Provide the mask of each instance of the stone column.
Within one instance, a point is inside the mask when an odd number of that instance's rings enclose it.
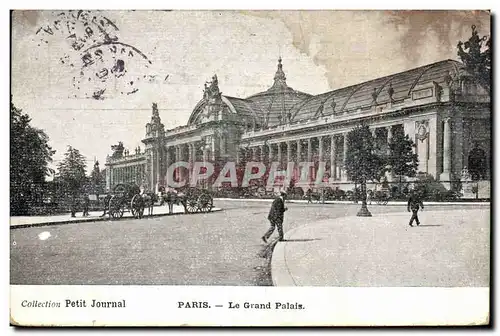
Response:
[[[181,150],[180,145],[176,145],[175,148],[175,152],[176,162],[180,162],[181,160]],[[180,173],[178,169],[177,168],[175,175],[178,181],[180,180]]]
[[[444,125],[443,132],[443,171],[440,176],[440,180],[447,182],[451,180],[451,148],[452,136],[450,118],[443,118]]]
[[[289,161],[290,163],[291,161],[290,162],[291,156],[291,142],[289,141],[286,142],[287,146],[287,165]]]
[[[161,150],[160,148],[156,148],[156,183],[157,185],[160,183],[161,177],[161,157],[162,155]],[[155,192],[159,191],[158,190],[155,186]]]
[[[347,181],[347,175],[345,167],[348,147],[347,134],[349,133],[345,132],[343,136],[343,164],[341,176],[342,181]]]
[[[319,136],[318,139],[319,148],[318,159],[319,162],[322,162],[324,153],[322,152],[324,151],[323,146],[323,136]]]
[[[300,139],[296,141],[297,150],[296,153],[296,160],[298,164],[301,160],[301,141]]]
[[[313,139],[309,138],[307,140],[307,161],[310,162],[312,161],[312,140]]]
[[[167,146],[166,149],[166,169],[168,169],[168,168],[171,164],[171,158],[170,147]]]
[[[216,147],[216,141],[215,136],[214,134],[211,138],[211,149],[210,147],[211,159],[213,161],[215,161]]]
[[[332,179],[335,180],[337,179],[336,169],[337,171],[336,162],[336,137],[335,135],[331,135],[331,141],[330,160],[330,174]]]
[[[387,151],[387,155],[390,155],[390,149],[389,145],[392,140],[392,126],[389,126],[385,129],[387,129],[387,142],[388,146]],[[390,171],[386,173],[386,175],[388,182],[392,182],[394,178],[392,172]]]
[[[282,145],[279,141],[277,144],[277,159],[280,164],[281,164],[282,160]]]
[[[241,150],[238,144],[236,147],[236,164],[239,165],[240,163],[240,152]]]
[[[272,162],[274,158],[273,157],[273,151],[272,144],[268,144],[268,148],[269,154],[268,156],[269,162]]]
[[[252,161],[256,161],[257,159],[257,147],[252,147]]]
[[[312,162],[312,138],[308,138],[307,141],[307,162]],[[310,180],[315,181],[316,177],[316,167],[314,166],[307,168],[309,171],[309,179],[312,179]]]
[[[190,176],[191,178],[193,170],[194,166],[194,162],[196,161],[195,149],[195,146],[193,142],[192,142],[188,144],[189,146],[189,160],[188,177],[188,181],[190,181]]]
[[[155,153],[154,152],[154,148],[151,148],[150,153],[150,163],[149,161],[150,167],[149,186],[150,191],[153,190],[154,190],[154,185],[155,173],[154,169],[155,169],[154,161],[154,157]]]
[[[260,147],[260,162],[264,163],[265,161],[265,147],[266,146],[262,145]]]
[[[203,150],[203,162],[207,162],[208,160],[208,149],[204,147]]]

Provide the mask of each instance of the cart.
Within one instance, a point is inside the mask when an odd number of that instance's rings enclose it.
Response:
[[[144,200],[140,192],[140,188],[134,184],[119,184],[114,187],[112,192],[112,196],[109,202],[108,207],[108,213],[109,217],[113,219],[117,219],[122,218],[125,212],[130,212],[134,218],[142,218],[144,214],[145,204]]]
[[[171,192],[167,192],[164,196],[164,203],[172,203],[177,205],[182,204],[184,208],[185,213],[191,213],[202,212],[206,213],[211,211],[213,208],[213,197],[207,190],[194,188],[188,188],[183,190],[176,193]]]

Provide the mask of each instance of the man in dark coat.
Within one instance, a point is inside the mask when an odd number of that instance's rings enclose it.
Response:
[[[280,196],[273,201],[270,211],[268,215],[268,219],[271,225],[267,232],[266,232],[262,238],[262,240],[266,243],[269,238],[274,231],[277,226],[279,237],[279,241],[283,241],[284,239],[283,226],[284,212],[288,210],[285,206],[286,194],[287,193],[281,192]]]
[[[82,217],[84,217],[89,216],[89,213],[90,199],[88,194],[85,194],[83,200],[83,210]]]
[[[108,211],[109,205],[109,203],[112,197],[110,193],[108,192],[105,197],[103,203],[104,203],[104,207],[103,214],[99,217],[102,217],[106,215]]]
[[[412,192],[408,201],[407,210],[412,212],[412,216],[410,220],[409,225],[412,226],[414,219],[416,222],[417,226],[421,224],[420,223],[418,216],[418,212],[421,207],[422,211],[424,208],[423,203],[419,194],[415,192]]]

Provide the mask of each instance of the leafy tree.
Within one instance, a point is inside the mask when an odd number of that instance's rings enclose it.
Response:
[[[90,178],[91,188],[95,194],[103,194],[105,190],[105,172],[100,170],[99,163],[97,160],[94,165],[93,169],[90,175]]]
[[[87,182],[86,171],[86,163],[85,158],[78,150],[68,145],[68,150],[64,155],[64,159],[58,164],[58,180],[60,180],[66,193],[71,197],[72,209],[72,216],[74,216],[75,206],[77,196]]]
[[[371,216],[371,213],[368,211],[366,201],[366,182],[369,180],[379,180],[385,172],[385,162],[384,158],[376,153],[376,143],[368,126],[364,125],[354,129],[347,134],[347,141],[348,149],[345,164],[345,168],[350,180],[361,186],[361,195],[362,205],[360,210],[357,215],[360,216]]]
[[[402,132],[396,132],[389,143],[389,149],[388,164],[392,173],[399,176],[399,190],[402,191],[402,182],[403,176],[411,177],[415,177],[418,166],[418,155],[413,150],[416,144],[409,137]]]
[[[10,209],[12,214],[17,215],[29,213],[30,205],[34,204],[43,192],[43,187],[46,176],[53,174],[53,170],[48,166],[52,161],[52,157],[55,152],[48,144],[49,139],[45,132],[30,125],[31,120],[28,114],[22,113],[22,110],[15,107],[11,100],[11,129],[10,152],[10,178],[11,186]]]

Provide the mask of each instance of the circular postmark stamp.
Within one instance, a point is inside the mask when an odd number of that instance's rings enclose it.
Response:
[[[121,95],[130,95],[139,91],[139,82],[150,79],[149,68],[152,63],[142,51],[132,44],[121,41],[119,37],[119,29],[113,21],[98,11],[85,10],[54,12],[54,19],[38,28],[36,35],[40,37],[40,43],[49,44],[53,41],[59,43],[65,41],[67,47],[62,55],[57,55],[59,64],[67,68],[70,80],[68,87],[68,96],[75,98],[88,98],[100,100]]]

